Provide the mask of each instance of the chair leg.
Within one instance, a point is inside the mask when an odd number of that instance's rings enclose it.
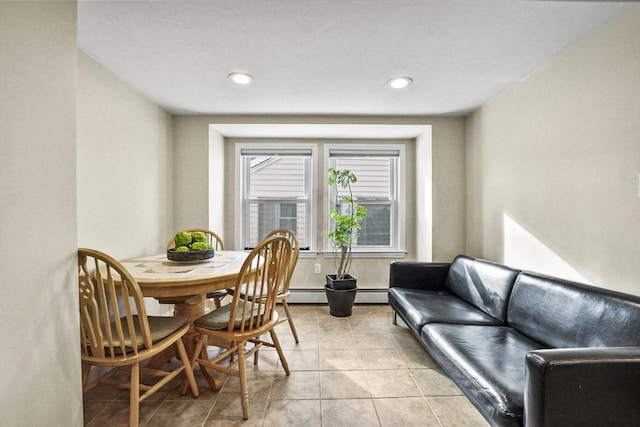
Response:
[[[270,332],[271,337],[274,345],[277,351],[282,365],[283,365],[283,369],[284,369],[287,376],[291,375],[290,374],[289,368],[278,338],[276,333],[274,329],[271,329]]]
[[[139,363],[135,363],[131,365],[130,380],[130,427],[138,427],[139,423],[139,386],[140,382],[139,373]]]
[[[231,353],[229,357],[229,363],[233,362],[235,357],[234,353]],[[230,341],[230,348],[236,345],[236,343],[232,341],[231,343]],[[240,351],[239,349],[238,351]]]
[[[216,308],[220,308],[221,306],[221,298],[219,297],[214,297],[214,307]]]
[[[394,309],[393,313],[392,322],[393,325],[395,325],[397,324],[397,313]]]
[[[213,377],[208,371],[206,366],[200,364],[200,371],[206,380],[209,384],[212,391],[216,392],[220,390],[222,386],[222,381]],[[200,359],[208,361],[209,359],[207,351],[207,335],[201,335],[199,339],[203,339],[203,345],[200,351]]]
[[[237,344],[239,377],[240,377],[241,393],[241,399],[243,415],[243,419],[246,420],[249,418],[248,403],[248,392],[246,376],[246,363],[244,351],[244,342],[239,342]]]
[[[206,337],[198,336],[196,339],[196,346],[190,362],[192,373],[194,372],[197,358],[206,342]],[[187,378],[183,383],[181,391],[182,395],[186,394],[187,388],[191,386],[191,381]],[[201,371],[205,369],[202,365],[201,367]],[[206,347],[204,347],[205,351],[206,353]],[[194,381],[195,383],[195,378]],[[197,389],[197,384],[196,387]]]
[[[180,358],[184,366],[184,370],[186,375],[186,378],[191,389],[193,397],[199,397],[199,392],[198,387],[196,383],[193,371],[192,362],[190,361],[185,348],[182,338],[181,338],[176,341],[176,345],[178,352]],[[185,394],[187,390],[183,390],[183,394]]]
[[[284,300],[283,298],[282,302],[287,318],[289,324],[296,343],[299,343],[297,332],[294,325],[292,317],[290,313],[289,307],[285,298]]]

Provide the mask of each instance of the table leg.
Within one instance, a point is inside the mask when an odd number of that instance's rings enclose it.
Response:
[[[194,324],[195,320],[205,314],[206,295],[196,295],[192,297],[164,299],[158,301],[163,304],[174,304],[175,311],[175,315],[187,318],[190,324],[190,330],[183,338],[187,353],[191,360],[195,351],[197,335],[195,331]],[[213,391],[218,391],[222,387],[223,379],[219,376],[211,373],[206,369],[200,367],[203,375]],[[206,352],[206,346],[202,350]]]
[[[205,295],[195,295],[197,296],[190,297],[182,301],[178,301],[174,300],[173,302],[175,309],[175,315],[187,318],[190,324],[190,329],[183,339],[187,353],[191,357],[195,351],[197,335],[195,331],[194,324],[195,320],[205,314]],[[160,303],[167,303],[164,299]]]
[[[204,377],[208,383],[212,391],[216,392],[220,390],[222,386],[223,382],[222,378],[221,378],[217,375],[211,375],[206,368],[201,368],[200,370]]]

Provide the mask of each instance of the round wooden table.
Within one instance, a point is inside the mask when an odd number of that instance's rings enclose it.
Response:
[[[137,281],[144,296],[156,298],[161,304],[174,304],[176,315],[186,317],[191,323],[199,317],[205,314],[205,302],[207,292],[234,287],[241,267],[248,255],[248,252],[238,251],[216,251],[214,257],[203,261],[193,262],[177,262],[168,260],[165,254],[128,259],[121,262]]]
[[[184,340],[188,356],[192,357],[195,347],[195,331],[192,323],[205,313],[206,294],[211,291],[224,289],[235,286],[241,268],[249,253],[241,251],[216,251],[214,257],[203,261],[193,262],[177,262],[168,260],[165,254],[128,259],[120,262],[132,275],[138,283],[145,297],[153,297],[163,304],[174,304],[176,315],[187,318],[191,325],[191,331],[185,335]],[[216,376],[212,376],[206,370],[202,370],[205,377],[214,391],[219,390],[222,380]],[[173,356],[167,354],[150,361],[150,367],[159,367]],[[217,343],[211,342],[208,344],[226,348],[229,343]]]

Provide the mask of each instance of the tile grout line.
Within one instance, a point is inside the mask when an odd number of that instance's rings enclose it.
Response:
[[[325,418],[324,410],[337,405],[341,408],[349,408],[338,403],[328,403],[349,399],[372,402],[366,404],[367,413],[372,425],[381,424],[387,415],[385,408],[393,408],[399,405],[407,405],[411,403],[399,403],[405,398],[420,398],[426,405],[420,411],[428,411],[437,425],[441,427],[448,425],[450,414],[454,417],[456,411],[451,405],[458,406],[458,400],[453,400],[448,402],[430,401],[431,397],[458,397],[448,394],[448,388],[433,388],[429,385],[426,390],[435,392],[434,396],[427,396],[417,381],[422,375],[416,376],[419,371],[435,371],[428,361],[424,364],[420,363],[422,359],[413,348],[415,337],[411,340],[401,328],[390,329],[380,319],[388,314],[388,310],[354,311],[354,315],[343,322],[333,319],[313,306],[312,316],[299,315],[304,318],[302,329],[319,340],[315,346],[312,338],[302,344],[293,343],[293,339],[285,328],[278,335],[282,342],[286,336],[289,349],[284,349],[286,358],[287,353],[293,354],[293,365],[289,359],[290,368],[297,367],[301,369],[291,370],[291,377],[303,373],[310,378],[318,378],[318,404],[304,404],[296,408],[295,403],[301,401],[315,401],[314,393],[296,394],[296,387],[304,387],[306,377],[291,382],[293,389],[287,387],[287,381],[282,382],[278,381],[278,395],[282,395],[282,399],[276,399],[276,372],[283,372],[279,358],[275,355],[275,364],[271,365],[272,357],[263,360],[263,366],[268,370],[256,369],[255,373],[269,380],[268,393],[259,409],[259,413],[252,414],[250,420],[255,418],[254,425],[267,426],[275,417],[287,416],[289,410],[298,411],[312,408],[314,413],[319,408],[318,418],[320,425],[332,422],[333,417]],[[340,383],[335,381],[330,377],[325,378],[325,374],[336,375],[348,371],[361,372],[368,397],[345,397],[325,398],[323,390],[327,387],[326,381],[330,381],[338,396],[345,393],[340,392]],[[385,381],[375,381],[375,371],[388,371],[401,370],[409,373],[413,385],[418,393],[414,397],[412,392],[404,394],[393,390],[385,391]],[[201,424],[194,424],[204,426],[216,419],[208,420],[214,413],[214,408],[219,401],[221,389],[214,397]],[[169,392],[153,410],[144,425],[150,426],[163,405],[170,400],[173,394]],[[385,393],[394,395],[389,397],[374,397],[371,380],[377,383]],[[394,368],[384,362],[385,352],[391,352],[399,361]],[[90,421],[104,422],[101,416],[116,399],[111,399],[106,407],[102,408]],[[328,340],[333,333],[340,335],[347,331],[349,339],[339,339],[335,341],[322,341],[321,334]],[[323,353],[329,364],[323,367],[321,357]],[[377,350],[379,353],[368,358],[366,353]],[[347,369],[326,369],[332,367],[347,367]],[[439,408],[440,416],[436,415],[434,408]],[[356,361],[359,365],[356,369],[352,369]],[[429,375],[425,373],[424,379],[430,379]],[[368,362],[369,367],[365,367],[365,358]],[[280,400],[289,402],[277,404]],[[269,410],[276,403],[275,410]],[[356,407],[365,404],[359,402]],[[295,397],[306,397],[299,400]],[[370,403],[374,407],[369,409]],[[410,422],[415,421],[409,417]],[[362,395],[366,393],[354,393]]]

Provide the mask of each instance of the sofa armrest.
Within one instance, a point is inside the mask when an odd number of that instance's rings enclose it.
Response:
[[[413,289],[432,290],[443,290],[445,286],[445,282],[449,271],[450,263],[436,263],[422,262],[396,261],[391,263],[390,267],[389,288],[397,287]]]
[[[595,348],[569,348],[538,350],[528,353],[526,357],[526,377],[524,399],[524,418],[526,427],[611,426],[621,426],[640,425],[640,347],[597,347]]]

